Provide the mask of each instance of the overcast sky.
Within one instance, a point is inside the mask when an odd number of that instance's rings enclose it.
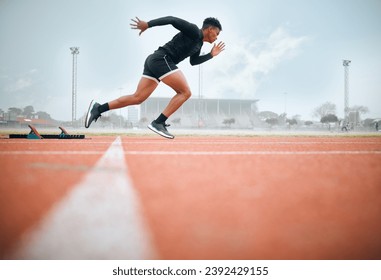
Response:
[[[279,114],[287,110],[289,117],[299,114],[305,119],[313,119],[312,112],[314,108],[328,101],[336,104],[338,117],[343,117],[344,97],[344,69],[341,60],[349,59],[350,106],[357,105],[367,106],[371,112],[364,117],[381,117],[381,0],[233,0],[183,1],[165,0],[161,1],[99,0],[0,0],[0,109],[7,111],[9,107],[24,107],[30,105],[37,111],[47,111],[54,119],[71,120],[71,93],[72,57],[69,48],[76,45],[81,49],[78,58],[78,98],[77,117],[84,114],[92,98],[102,103],[124,94],[133,93],[140,78],[146,56],[171,39],[178,31],[171,26],[157,27],[148,30],[139,37],[137,31],[130,29],[130,19],[137,16],[146,21],[168,15],[180,17],[201,26],[203,19],[210,16],[217,17],[221,22],[223,30],[217,40],[226,42],[226,50],[218,56],[202,65],[202,94],[204,98],[226,98],[259,99],[258,106],[259,111],[271,110]],[[199,66],[192,67],[187,59],[178,65],[186,76],[196,99],[199,94]],[[173,92],[163,84],[152,96],[172,96]],[[212,46],[205,42],[204,51],[209,52]]]

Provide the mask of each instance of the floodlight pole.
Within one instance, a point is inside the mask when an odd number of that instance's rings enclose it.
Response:
[[[79,47],[71,47],[70,49],[73,56],[72,75],[72,121],[73,125],[76,120],[76,116],[77,98],[77,54],[79,54]]]
[[[349,117],[349,64],[352,62],[349,60],[343,60],[344,72],[344,120],[347,121],[348,121]]]

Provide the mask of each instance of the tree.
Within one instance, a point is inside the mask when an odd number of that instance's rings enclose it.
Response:
[[[235,123],[235,119],[233,118],[229,118],[231,119],[224,119],[223,124],[224,124],[228,127],[230,128],[232,123],[233,125]]]
[[[297,114],[293,116],[292,115],[292,119],[295,119],[298,123],[301,119],[301,115]]]
[[[297,123],[298,123],[296,119],[292,118],[294,119],[287,119],[286,122],[287,123],[291,126],[293,125],[297,125]]]
[[[313,110],[313,116],[320,118],[320,119],[325,116],[330,115],[328,114],[336,115],[336,105],[332,103],[328,102],[326,102]]]
[[[12,107],[10,108],[8,108],[8,120],[13,121],[17,120],[17,116],[18,117],[22,115],[22,110],[20,108]]]
[[[287,114],[285,113],[283,113],[279,115],[278,119],[278,123],[279,125],[283,125],[287,123]]]
[[[20,108],[12,107],[8,109],[8,113],[13,116],[21,116],[23,111]]]
[[[321,120],[322,123],[333,123],[338,121],[338,117],[336,115],[332,114],[328,114],[328,115],[322,117]]]
[[[328,115],[322,117],[321,119],[321,123],[327,123],[328,125],[328,129],[331,130],[331,125],[329,124],[338,122],[338,117],[336,115],[332,114],[328,114]]]
[[[279,117],[278,114],[275,113],[270,111],[262,111],[258,113],[258,117],[262,120],[264,120],[272,118],[277,118]]]
[[[26,106],[23,111],[23,115],[27,118],[29,118],[29,119],[33,117],[34,110],[33,106],[29,105],[30,106]]]
[[[309,126],[313,124],[313,122],[311,121],[306,121],[303,123],[307,126]]]
[[[273,125],[277,125],[279,122],[278,118],[269,118],[264,122],[268,123],[272,128]]]
[[[36,115],[37,115],[39,119],[51,120],[52,119],[50,115],[48,113],[41,111],[37,112]]]

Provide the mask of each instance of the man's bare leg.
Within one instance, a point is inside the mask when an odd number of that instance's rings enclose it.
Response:
[[[142,77],[140,81],[134,94],[122,96],[112,101],[105,103],[101,105],[92,101],[86,116],[85,122],[85,126],[87,129],[94,120],[96,122],[103,112],[114,109],[125,107],[131,105],[136,105],[141,103],[147,99],[152,93],[156,88],[158,84],[157,82],[151,79],[144,77]]]
[[[171,116],[174,112],[178,110],[185,101],[190,98],[191,94],[191,92],[189,86],[185,77],[183,73],[179,70],[168,76],[161,81],[173,89],[176,93],[176,95],[171,99],[169,103],[164,110],[163,113],[167,118]]]
[[[166,128],[165,122],[169,116],[171,116],[175,111],[179,109],[184,102],[192,95],[185,77],[181,71],[177,71],[166,77],[162,81],[173,89],[175,90],[176,94],[171,100],[160,116],[148,126],[148,128],[162,136],[166,138],[173,139],[174,137]]]
[[[131,105],[135,105],[140,104],[148,98],[156,88],[159,84],[157,82],[145,77],[142,77],[140,81],[134,94],[130,95],[125,95],[118,98],[112,101],[108,102],[109,108],[110,110],[115,109],[122,108]]]

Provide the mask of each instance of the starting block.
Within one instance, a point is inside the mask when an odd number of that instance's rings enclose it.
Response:
[[[61,127],[58,128],[61,130],[61,133],[57,135],[55,134],[40,134],[34,126],[30,125],[28,125],[31,130],[28,134],[11,134],[10,133],[9,138],[18,138],[37,139],[84,139],[86,135],[72,135],[67,132],[65,128]]]

